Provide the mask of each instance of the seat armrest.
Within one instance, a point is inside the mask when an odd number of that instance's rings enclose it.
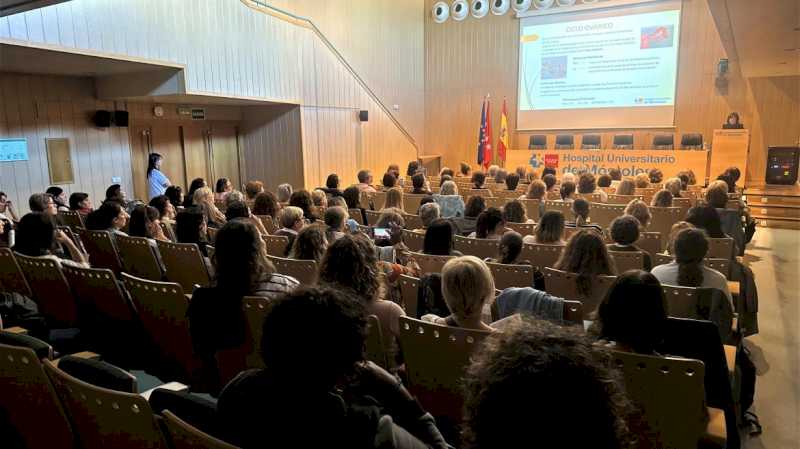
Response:
[[[140,393],[140,396],[144,397],[147,400],[149,400],[150,396],[154,390],[159,389],[167,389],[173,391],[187,391],[190,389],[187,385],[177,382],[168,382],[168,383],[160,385]]]
[[[732,379],[733,378],[735,371],[736,360],[737,348],[736,346],[728,345],[723,345],[724,352],[729,375]]]
[[[30,332],[26,329],[18,326],[12,326],[14,327],[10,327],[2,329],[2,331],[14,334],[21,335],[28,335],[29,333]]]

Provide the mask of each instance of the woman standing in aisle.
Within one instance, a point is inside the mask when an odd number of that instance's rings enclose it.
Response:
[[[164,194],[166,190],[171,184],[170,180],[160,170],[162,164],[163,158],[159,153],[151,153],[148,158],[148,163],[147,174],[149,198],[154,198]]]

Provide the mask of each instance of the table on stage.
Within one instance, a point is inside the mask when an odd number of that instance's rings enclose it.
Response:
[[[630,150],[612,149],[590,150],[557,150],[553,149],[541,150],[526,150],[508,150],[505,166],[508,170],[520,166],[531,167],[540,170],[547,166],[553,166],[560,174],[567,171],[576,172],[585,170],[596,175],[606,174],[612,168],[620,169],[623,177],[634,176],[639,173],[647,172],[654,167],[661,170],[665,179],[676,176],[680,171],[693,170],[699,183],[706,179],[708,166],[709,150]]]

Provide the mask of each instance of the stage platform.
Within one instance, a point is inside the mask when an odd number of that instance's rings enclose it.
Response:
[[[800,184],[783,186],[779,185],[753,184],[746,187],[744,193],[753,218],[755,218],[759,226],[766,227],[790,229],[800,229]]]

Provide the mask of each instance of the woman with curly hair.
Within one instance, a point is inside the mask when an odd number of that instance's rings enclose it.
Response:
[[[258,194],[255,198],[252,211],[253,215],[264,216],[270,216],[274,220],[276,219],[281,208],[277,198],[273,192],[266,191]]]
[[[511,223],[533,223],[533,220],[528,219],[525,207],[524,207],[520,201],[516,200],[513,200],[506,203],[502,210],[503,217],[506,222]]]
[[[472,449],[484,449],[522,447],[625,449],[643,446],[637,440],[637,426],[632,407],[619,384],[617,375],[601,362],[591,341],[572,329],[525,317],[504,332],[495,332],[485,340],[481,350],[474,353],[464,379],[465,392],[464,447]]]
[[[319,268],[319,284],[350,293],[364,305],[368,314],[377,316],[380,322],[386,350],[390,361],[401,362],[399,344],[399,316],[405,316],[403,309],[396,303],[382,299],[381,267],[379,265],[378,253],[372,242],[362,234],[346,235],[331,243],[328,248]]]
[[[594,278],[599,275],[616,275],[616,267],[611,259],[601,236],[595,232],[587,230],[578,230],[569,240],[560,258],[556,263],[554,268],[569,273],[577,274],[576,284],[578,293],[585,296],[592,296]]]
[[[479,215],[477,219],[475,232],[469,235],[470,238],[474,238],[499,240],[505,231],[505,220],[500,209],[490,207],[485,210]]]
[[[289,206],[294,206],[299,208],[303,211],[303,215],[307,221],[312,223],[318,219],[313,204],[313,200],[310,193],[304,189],[303,189],[292,192],[289,202]]]
[[[292,247],[289,253],[289,258],[299,260],[312,260],[320,264],[328,245],[325,228],[319,225],[312,225],[304,228],[300,231],[295,239]]]
[[[624,210],[624,214],[634,216],[640,222],[640,229],[643,233],[646,230],[650,223],[652,216],[647,205],[644,201],[637,199],[630,201]]]

